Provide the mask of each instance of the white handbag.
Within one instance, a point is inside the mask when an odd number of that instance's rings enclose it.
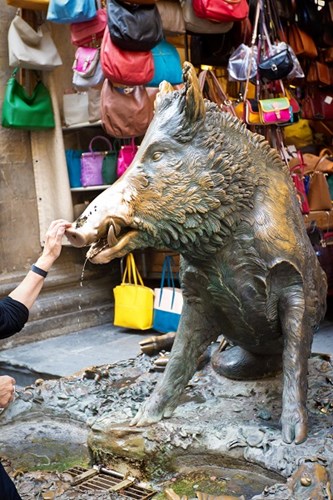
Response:
[[[62,60],[52,39],[51,34],[46,24],[44,24],[36,31],[23,19],[17,14],[12,21],[9,28],[8,37],[9,65],[12,67],[17,67],[36,70],[49,71],[57,67],[62,65]]]
[[[69,93],[63,95],[63,114],[64,122],[66,126],[75,125],[89,122],[89,113],[88,108],[89,104],[88,93],[86,92],[79,92],[77,93]]]

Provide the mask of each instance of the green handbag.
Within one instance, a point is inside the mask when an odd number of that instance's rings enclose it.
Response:
[[[103,183],[109,185],[113,184],[117,179],[117,163],[120,145],[118,141],[114,139],[113,144],[113,148],[108,151],[103,160],[102,169],[102,173]]]
[[[2,126],[8,128],[15,128],[31,130],[47,129],[51,129],[55,127],[54,117],[51,98],[48,90],[42,82],[38,81],[31,95],[28,95],[25,89],[20,85],[16,79],[17,67],[7,82],[2,110]]]

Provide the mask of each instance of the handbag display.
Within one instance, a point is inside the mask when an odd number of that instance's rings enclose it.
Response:
[[[124,51],[117,47],[112,41],[108,29],[105,29],[101,47],[100,58],[104,75],[110,80],[115,83],[131,86],[145,85],[153,78],[154,72],[154,68],[153,57],[151,51],[144,51],[138,52],[128,51]]]
[[[112,149],[112,144],[106,137],[100,136],[96,136],[89,142],[89,152],[82,153],[81,158],[81,185],[84,187],[102,185],[104,184],[103,173],[103,167],[104,159],[109,155],[111,156],[110,161],[104,165],[104,178],[108,180],[110,184],[116,180],[116,162],[115,153]],[[103,140],[107,145],[109,149],[102,151],[93,151],[93,145],[96,140]]]
[[[49,0],[7,0],[7,4],[14,7],[18,8],[34,10],[47,10],[49,4]]]
[[[16,78],[17,69],[15,69],[12,75],[9,79],[6,86],[2,109],[2,126],[6,128],[15,128],[31,130],[53,129],[55,126],[54,116],[51,98],[48,90],[42,81],[38,81],[31,95],[28,94],[23,86],[19,84]]]
[[[49,71],[62,65],[62,60],[52,39],[51,34],[46,24],[41,25],[36,32],[20,15],[16,15],[11,22],[8,32],[8,44],[9,66],[36,70]]]
[[[134,257],[131,252],[126,258],[126,266],[123,275],[121,284],[114,288],[114,325],[126,328],[142,330],[146,330],[152,328],[153,324],[153,309],[154,293],[152,289],[145,286],[135,263]]]
[[[258,107],[260,118],[261,123],[264,125],[268,125],[291,122],[292,118],[292,112],[291,107],[289,101],[287,97],[279,97],[281,98],[263,99],[258,100]]]
[[[67,93],[63,95],[63,117],[65,126],[75,125],[89,122],[89,115],[88,108],[89,104],[88,93],[86,92],[76,92],[72,93]]]
[[[231,30],[233,26],[233,22],[225,22],[221,23],[213,22],[209,20],[198,17],[194,12],[192,4],[192,0],[181,0],[180,2],[181,4],[185,26],[185,30],[191,33],[206,34],[226,33]]]
[[[122,176],[127,169],[131,164],[135,156],[138,149],[138,148],[134,141],[134,138],[132,138],[130,143],[128,144],[122,145],[119,152],[117,163],[117,176],[118,178]]]
[[[96,5],[95,1],[87,0],[49,0],[49,5],[48,7],[46,19],[53,22],[63,24],[67,24],[81,22],[89,20],[96,17],[97,13]]]
[[[71,44],[78,46],[84,46],[92,42],[95,44],[102,40],[104,32],[107,22],[107,16],[106,9],[98,9],[95,17],[88,21],[73,23],[70,25],[71,39]]]
[[[168,81],[172,85],[183,83],[182,66],[180,56],[175,46],[164,40],[152,49],[153,62],[154,68],[154,77],[148,82],[147,86],[152,87],[158,87],[160,83],[164,80]]]
[[[176,332],[178,327],[183,305],[182,289],[175,287],[171,263],[172,257],[170,256],[166,256],[163,263],[162,270],[162,275],[160,284],[160,288],[154,288],[154,295],[153,328],[159,332],[163,333]]]
[[[248,17],[249,10],[249,6],[246,0],[233,0],[231,3],[230,0],[192,0],[193,9],[196,15],[201,18],[208,19],[211,21],[222,22],[239,21]]]
[[[140,136],[144,135],[153,117],[153,102],[144,86],[124,87],[115,87],[112,82],[106,79],[103,84],[101,92],[101,118],[103,127],[108,135],[121,139]]]
[[[112,42],[124,51],[149,51],[159,43],[163,38],[163,34],[162,21],[158,10],[156,4],[145,5],[122,3],[115,0],[108,0],[107,5],[107,22]]]

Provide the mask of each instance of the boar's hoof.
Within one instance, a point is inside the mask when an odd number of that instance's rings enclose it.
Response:
[[[255,380],[275,375],[282,371],[282,355],[259,355],[247,351],[238,346],[236,346],[222,352],[218,351],[213,354],[211,362],[213,369],[220,375],[236,380]]]

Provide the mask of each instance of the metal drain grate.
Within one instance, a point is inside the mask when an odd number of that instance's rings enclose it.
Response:
[[[106,491],[113,492],[125,498],[129,498],[133,499],[142,500],[150,498],[156,493],[154,490],[148,488],[142,483],[141,483],[135,478],[118,473],[117,471],[111,470],[101,466],[94,466],[93,468],[87,469],[80,467],[74,467],[66,471],[73,476],[72,485],[76,487],[81,492],[101,490]]]

